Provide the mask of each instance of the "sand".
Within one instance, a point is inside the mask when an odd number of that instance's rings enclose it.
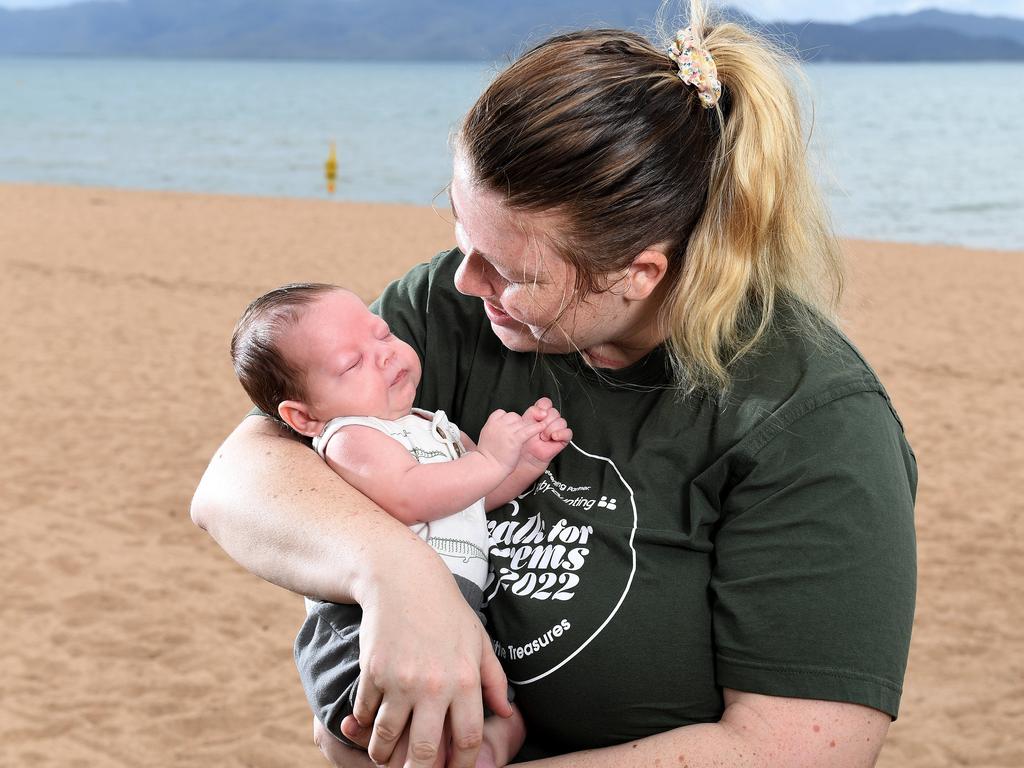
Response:
[[[302,611],[301,600],[244,572],[189,520],[188,501],[210,455],[248,407],[227,361],[227,341],[236,316],[250,298],[275,285],[303,278],[342,282],[369,299],[389,280],[452,242],[445,213],[415,207],[0,184],[0,260],[5,281],[0,316],[3,452],[0,468],[0,766],[320,766],[323,762],[309,739],[310,720],[291,660],[291,638]],[[921,477],[917,516],[920,556],[919,602],[902,713],[890,732],[880,766],[1024,766],[1019,734],[1024,717],[1024,599],[1024,498],[1021,490],[1024,314],[1020,310],[1024,254],[847,241],[852,280],[844,310],[848,329],[888,386],[919,458]]]

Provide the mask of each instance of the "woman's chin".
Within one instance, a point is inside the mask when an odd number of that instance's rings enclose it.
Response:
[[[529,326],[521,325],[513,327],[499,325],[492,323],[491,328],[503,345],[511,351],[525,353],[565,354],[571,351],[571,347],[567,342],[557,343],[551,340],[537,337]]]

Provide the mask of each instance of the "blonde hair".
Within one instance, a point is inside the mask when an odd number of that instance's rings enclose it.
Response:
[[[691,0],[689,20],[696,40],[714,57],[724,92],[715,109],[705,109],[695,88],[680,81],[677,63],[640,35],[620,30],[588,30],[553,37],[524,54],[494,80],[465,117],[455,142],[470,164],[476,182],[502,195],[510,210],[556,214],[564,226],[551,236],[560,255],[576,267],[577,289],[584,293],[603,290],[601,278],[627,267],[638,254],[657,243],[667,247],[669,291],[660,314],[677,383],[683,391],[721,392],[729,387],[731,366],[756,347],[776,319],[779,302],[790,299],[803,333],[821,341],[842,289],[841,258],[822,202],[811,175],[797,95],[788,75],[798,71],[791,59],[772,43],[732,23],[712,24],[703,0]]]
[[[709,24],[706,6],[699,0],[691,0],[689,21],[699,42],[714,57],[720,79],[729,96],[728,118],[718,107],[716,116],[722,122],[721,137],[714,153],[706,207],[690,237],[682,272],[663,309],[677,374],[697,386],[719,390],[729,385],[728,367],[756,346],[776,317],[776,301],[783,297],[797,300],[791,303],[809,337],[820,342],[824,323],[833,322],[843,289],[843,259],[810,167],[798,96],[791,79],[801,76],[794,59],[771,42],[732,23]]]

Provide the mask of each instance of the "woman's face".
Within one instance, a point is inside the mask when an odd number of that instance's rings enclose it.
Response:
[[[482,298],[485,312],[494,332],[505,346],[514,351],[560,353],[589,350],[613,342],[625,322],[625,303],[611,292],[594,293],[581,301],[574,293],[576,270],[558,255],[545,235],[558,225],[555,218],[514,212],[507,209],[498,195],[478,187],[473,181],[468,164],[457,154],[450,191],[455,223],[456,242],[464,257],[455,277],[455,285],[462,294]],[[595,358],[597,366],[612,367],[618,362],[614,356]]]

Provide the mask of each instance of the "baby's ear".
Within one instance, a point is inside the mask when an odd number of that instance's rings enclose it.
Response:
[[[301,402],[293,400],[286,400],[279,404],[278,412],[282,420],[298,433],[311,437],[318,436],[324,424],[311,416],[307,405]]]

